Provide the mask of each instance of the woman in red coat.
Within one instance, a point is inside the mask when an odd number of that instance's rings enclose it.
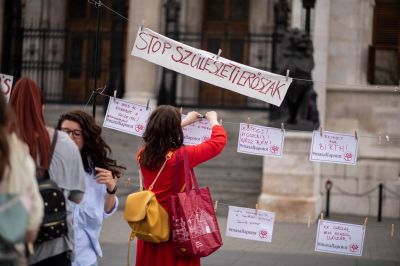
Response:
[[[183,134],[182,127],[196,122],[199,118],[200,114],[196,112],[190,112],[181,122],[181,115],[175,107],[169,106],[159,106],[150,116],[144,135],[143,134],[144,145],[138,153],[137,157],[144,180],[144,187],[147,188],[151,185],[165,160],[168,152],[172,150],[173,154],[167,162],[152,190],[154,192],[159,203],[169,212],[168,203],[168,197],[174,194],[174,171],[178,150],[182,148],[183,144]],[[185,258],[175,256],[173,247],[172,236],[167,242],[157,243],[152,243],[139,240],[137,242],[136,266],[200,266],[200,258]],[[227,136],[223,127],[218,123],[216,111],[211,111],[206,113],[206,117],[212,128],[211,138],[198,145],[186,147],[190,166],[192,168],[218,155],[223,149],[226,143]],[[179,176],[179,188],[184,187],[184,180],[183,171]]]

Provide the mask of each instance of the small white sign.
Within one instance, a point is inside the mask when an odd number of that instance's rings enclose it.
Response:
[[[282,157],[283,153],[284,135],[284,130],[273,128],[244,123],[240,123],[240,129],[239,133],[238,142],[237,152],[256,155],[267,156]]]
[[[109,128],[120,131],[130,134],[138,136],[142,136],[145,130],[147,123],[147,121],[151,113],[151,109],[144,106],[132,103],[127,102],[120,99],[110,97],[108,106],[106,114],[104,120],[103,127]]]
[[[256,211],[255,209],[246,208],[233,206],[229,206],[229,210],[226,231],[226,236],[244,239],[260,241],[265,242],[272,242],[272,238],[275,215],[275,213],[261,210]]]
[[[184,144],[187,145],[195,145],[200,144],[205,141],[209,139],[211,136],[212,130],[210,125],[207,119],[204,118],[192,124],[183,127],[184,140]],[[182,119],[187,116],[182,114]]]
[[[358,141],[354,135],[336,133],[334,132],[322,131],[322,135],[320,131],[313,131],[312,142],[310,154],[310,161],[328,162],[342,164],[356,165],[357,157],[358,145]]]
[[[365,235],[365,228],[363,225],[359,225],[336,222],[325,220],[319,220],[316,239],[315,247],[315,251],[322,252],[355,256],[362,256],[363,246]]]
[[[10,97],[13,83],[13,76],[9,75],[3,74],[0,73],[0,84],[1,90],[5,96],[7,102],[8,102]]]

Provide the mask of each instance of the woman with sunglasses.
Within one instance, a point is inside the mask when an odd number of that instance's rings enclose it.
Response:
[[[81,204],[76,206],[74,213],[75,253],[75,258],[72,265],[78,266],[91,266],[97,265],[97,256],[102,257],[102,251],[99,242],[100,233],[103,219],[112,215],[118,207],[118,199],[115,194],[117,190],[117,180],[121,175],[122,170],[127,169],[117,164],[116,160],[110,159],[111,149],[101,137],[101,128],[90,115],[82,111],[77,110],[63,114],[59,119],[57,128],[67,133],[76,144],[81,153],[82,161],[86,174],[86,179],[87,189]]]

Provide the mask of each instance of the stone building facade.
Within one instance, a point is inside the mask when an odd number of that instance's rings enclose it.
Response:
[[[281,220],[298,221],[307,216],[317,217],[319,212],[325,209],[325,184],[327,180],[332,180],[331,203],[331,212],[371,216],[377,216],[378,195],[377,186],[384,183],[383,204],[383,216],[400,218],[400,93],[398,81],[400,76],[400,29],[381,35],[382,29],[400,24],[397,13],[400,9],[398,1],[386,0],[317,0],[311,14],[311,33],[313,41],[315,67],[313,71],[314,88],[318,94],[317,103],[323,130],[351,133],[357,130],[360,142],[357,166],[309,162],[309,149],[312,135],[308,132],[290,132],[286,134],[284,159],[265,159],[261,176],[263,185],[259,201],[261,208],[277,211]],[[164,74],[162,68],[146,61],[130,56],[137,30],[143,24],[155,31],[165,34],[171,24],[166,25],[166,3],[176,1],[150,0],[109,0],[101,2],[122,14],[125,18],[115,15],[102,6],[100,28],[102,32],[98,73],[94,74],[93,61],[97,9],[89,1],[67,0],[0,0],[0,19],[9,23],[0,23],[0,55],[2,59],[1,72],[18,75],[29,75],[40,81],[40,85],[49,91],[48,100],[58,102],[86,101],[95,87],[103,87],[106,83],[126,99],[139,103],[145,103],[150,99],[151,105],[156,106],[159,91],[164,78],[168,81],[169,74]],[[181,34],[179,39],[187,44],[217,53],[216,47],[223,47],[222,56],[259,68],[271,70],[271,36],[274,23],[274,5],[278,0],[237,0],[202,1],[180,0],[179,11],[174,29]],[[210,105],[214,108],[264,109],[264,105],[204,84],[194,79],[178,75],[174,84],[175,104],[194,106],[208,106],[204,103],[211,98],[219,99]],[[304,29],[305,11],[301,0],[287,1],[290,8],[289,27]],[[236,30],[253,41],[246,42],[214,42],[216,38],[212,33],[217,30],[234,35]],[[20,26],[29,30],[19,34],[7,32],[17,2],[21,4]],[[6,56],[16,53],[13,44],[7,39],[18,40],[22,36],[21,58]],[[25,35],[35,33],[37,28],[52,29],[56,31],[40,31],[44,35]],[[36,67],[29,67],[38,60],[43,60]],[[22,67],[16,70],[15,62],[19,62]],[[44,41],[39,37],[48,36]]]

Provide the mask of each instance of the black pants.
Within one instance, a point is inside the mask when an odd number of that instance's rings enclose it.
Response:
[[[49,258],[41,261],[35,264],[31,265],[32,266],[71,266],[71,260],[70,260],[67,252],[65,252],[60,254]]]

